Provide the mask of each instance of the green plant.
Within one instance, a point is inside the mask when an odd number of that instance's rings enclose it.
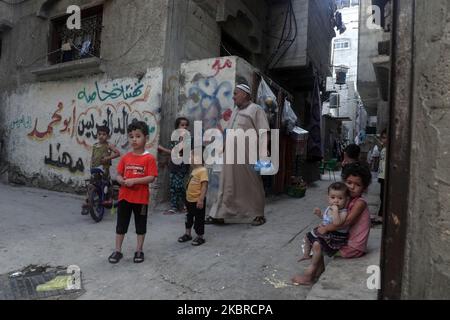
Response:
[[[288,188],[287,192],[289,196],[300,198],[304,197],[306,192],[307,186],[307,184],[303,181],[302,177],[291,176],[291,184]]]

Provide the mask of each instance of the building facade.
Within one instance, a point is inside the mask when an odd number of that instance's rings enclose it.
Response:
[[[332,77],[327,80],[327,91],[331,92],[330,97],[324,105],[323,114],[338,118],[342,118],[342,136],[340,136],[344,143],[353,143],[356,135],[355,125],[357,109],[360,101],[356,86],[358,70],[359,6],[359,1],[336,1],[338,11],[342,16],[342,20],[345,25],[345,31],[337,34],[333,41],[331,57],[332,67]],[[337,73],[342,69],[345,73],[345,81],[337,80]]]
[[[219,126],[233,107],[232,92],[237,81],[254,85],[255,75],[268,76],[295,97],[294,108],[299,115],[304,117],[315,78],[323,87],[324,79],[328,76],[331,39],[334,35],[334,23],[332,19],[335,9],[333,1],[301,0],[288,1],[226,0],[137,0],[132,2],[93,0],[33,0],[24,2],[0,2],[0,84],[1,162],[8,181],[53,189],[71,191],[83,190],[85,179],[89,176],[90,150],[96,139],[96,126],[108,125],[112,132],[111,142],[124,152],[128,149],[126,126],[135,119],[145,121],[150,128],[150,137],[147,147],[155,156],[158,144],[168,145],[175,118],[182,114],[194,120],[202,120],[210,126]],[[188,107],[196,104],[199,94],[190,94],[190,87],[199,86],[204,101],[209,101],[208,109],[220,105],[215,112],[202,112]],[[67,23],[75,12],[67,10],[72,4],[81,8],[81,29],[68,29]],[[154,187],[166,191],[168,176],[164,161],[160,159],[160,177]],[[161,201],[168,192],[159,192]]]
[[[390,49],[392,1],[386,0],[361,0],[360,13],[358,66],[359,70],[357,84],[358,90],[369,117],[376,117],[377,131],[379,133],[388,126],[389,75],[390,67],[390,60],[389,53]]]

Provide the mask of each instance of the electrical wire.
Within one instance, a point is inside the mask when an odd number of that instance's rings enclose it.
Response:
[[[266,67],[266,71],[271,68],[274,68],[281,60],[294,43],[298,35],[298,25],[297,21],[293,7],[292,0],[289,0],[286,12],[284,25],[283,28],[280,40],[277,47],[268,60]],[[274,59],[278,56],[278,59],[273,63]],[[283,47],[285,47],[281,54],[280,53]],[[289,28],[289,30],[286,35],[287,28]],[[292,32],[294,34],[292,37]]]
[[[143,38],[147,35],[148,35],[152,26],[152,24],[149,24],[147,28],[130,47],[121,54],[119,56],[109,59],[100,58],[101,61],[107,62],[111,62],[117,60],[121,58],[127,54],[139,43],[140,43]]]
[[[38,61],[42,59],[46,58],[50,55],[58,52],[61,51],[61,48],[60,48],[56,50],[48,53],[44,55],[40,56],[34,60],[30,64],[24,65],[17,65],[18,68],[26,68],[31,66]]]
[[[227,52],[229,56],[233,56],[232,55],[223,44],[222,41],[220,44],[223,49]]]
[[[287,7],[285,17],[281,37],[278,39],[280,40],[275,50],[269,58],[266,67],[266,72],[268,68],[269,70],[270,65],[273,61],[275,57],[278,53],[280,49],[280,48],[284,43],[287,40],[283,38],[287,27],[287,23],[289,12],[289,3],[288,5],[288,9]]]
[[[285,49],[278,59],[272,66],[272,68],[276,66],[286,54],[291,47],[294,43],[297,37],[298,33],[298,27],[297,20],[295,16],[295,13],[293,9],[292,0],[289,1],[291,14],[291,19],[293,19],[294,25],[295,34],[294,36],[287,47]]]
[[[21,4],[27,1],[30,1],[28,0],[21,0],[17,2],[8,1],[4,0],[0,0],[0,2],[10,5],[16,5]]]
[[[149,32],[151,27],[151,23],[149,25],[145,31],[140,35],[136,41],[121,54],[119,56],[109,59],[102,58],[94,55],[89,52],[87,53],[90,55],[99,59],[104,62],[112,62],[121,58],[130,52]],[[26,68],[31,66],[38,61],[48,56],[57,52],[61,51],[61,48],[57,49],[57,50],[50,52],[45,55],[39,57],[29,64],[25,65],[18,65],[19,68]],[[79,48],[72,42],[70,42],[72,46],[76,49],[81,52]],[[0,0],[0,1],[4,1],[5,0]],[[28,0],[23,0],[26,1]]]

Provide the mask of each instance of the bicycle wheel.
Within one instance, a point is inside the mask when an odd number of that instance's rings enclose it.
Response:
[[[103,192],[97,188],[92,188],[89,192],[90,210],[90,214],[92,218],[95,222],[100,222],[103,218],[104,213],[105,209],[103,206],[100,193]]]

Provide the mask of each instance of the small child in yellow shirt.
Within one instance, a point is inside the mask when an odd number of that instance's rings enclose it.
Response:
[[[192,240],[191,231],[193,225],[197,236],[192,242],[192,245],[197,246],[201,245],[205,243],[204,235],[205,223],[205,216],[206,196],[208,185],[208,174],[207,170],[203,165],[203,161],[194,157],[194,150],[191,154],[191,159],[194,159],[194,163],[191,165],[192,169],[186,191],[186,202],[187,212],[185,225],[186,229],[185,234],[178,239],[178,242],[183,243]]]

